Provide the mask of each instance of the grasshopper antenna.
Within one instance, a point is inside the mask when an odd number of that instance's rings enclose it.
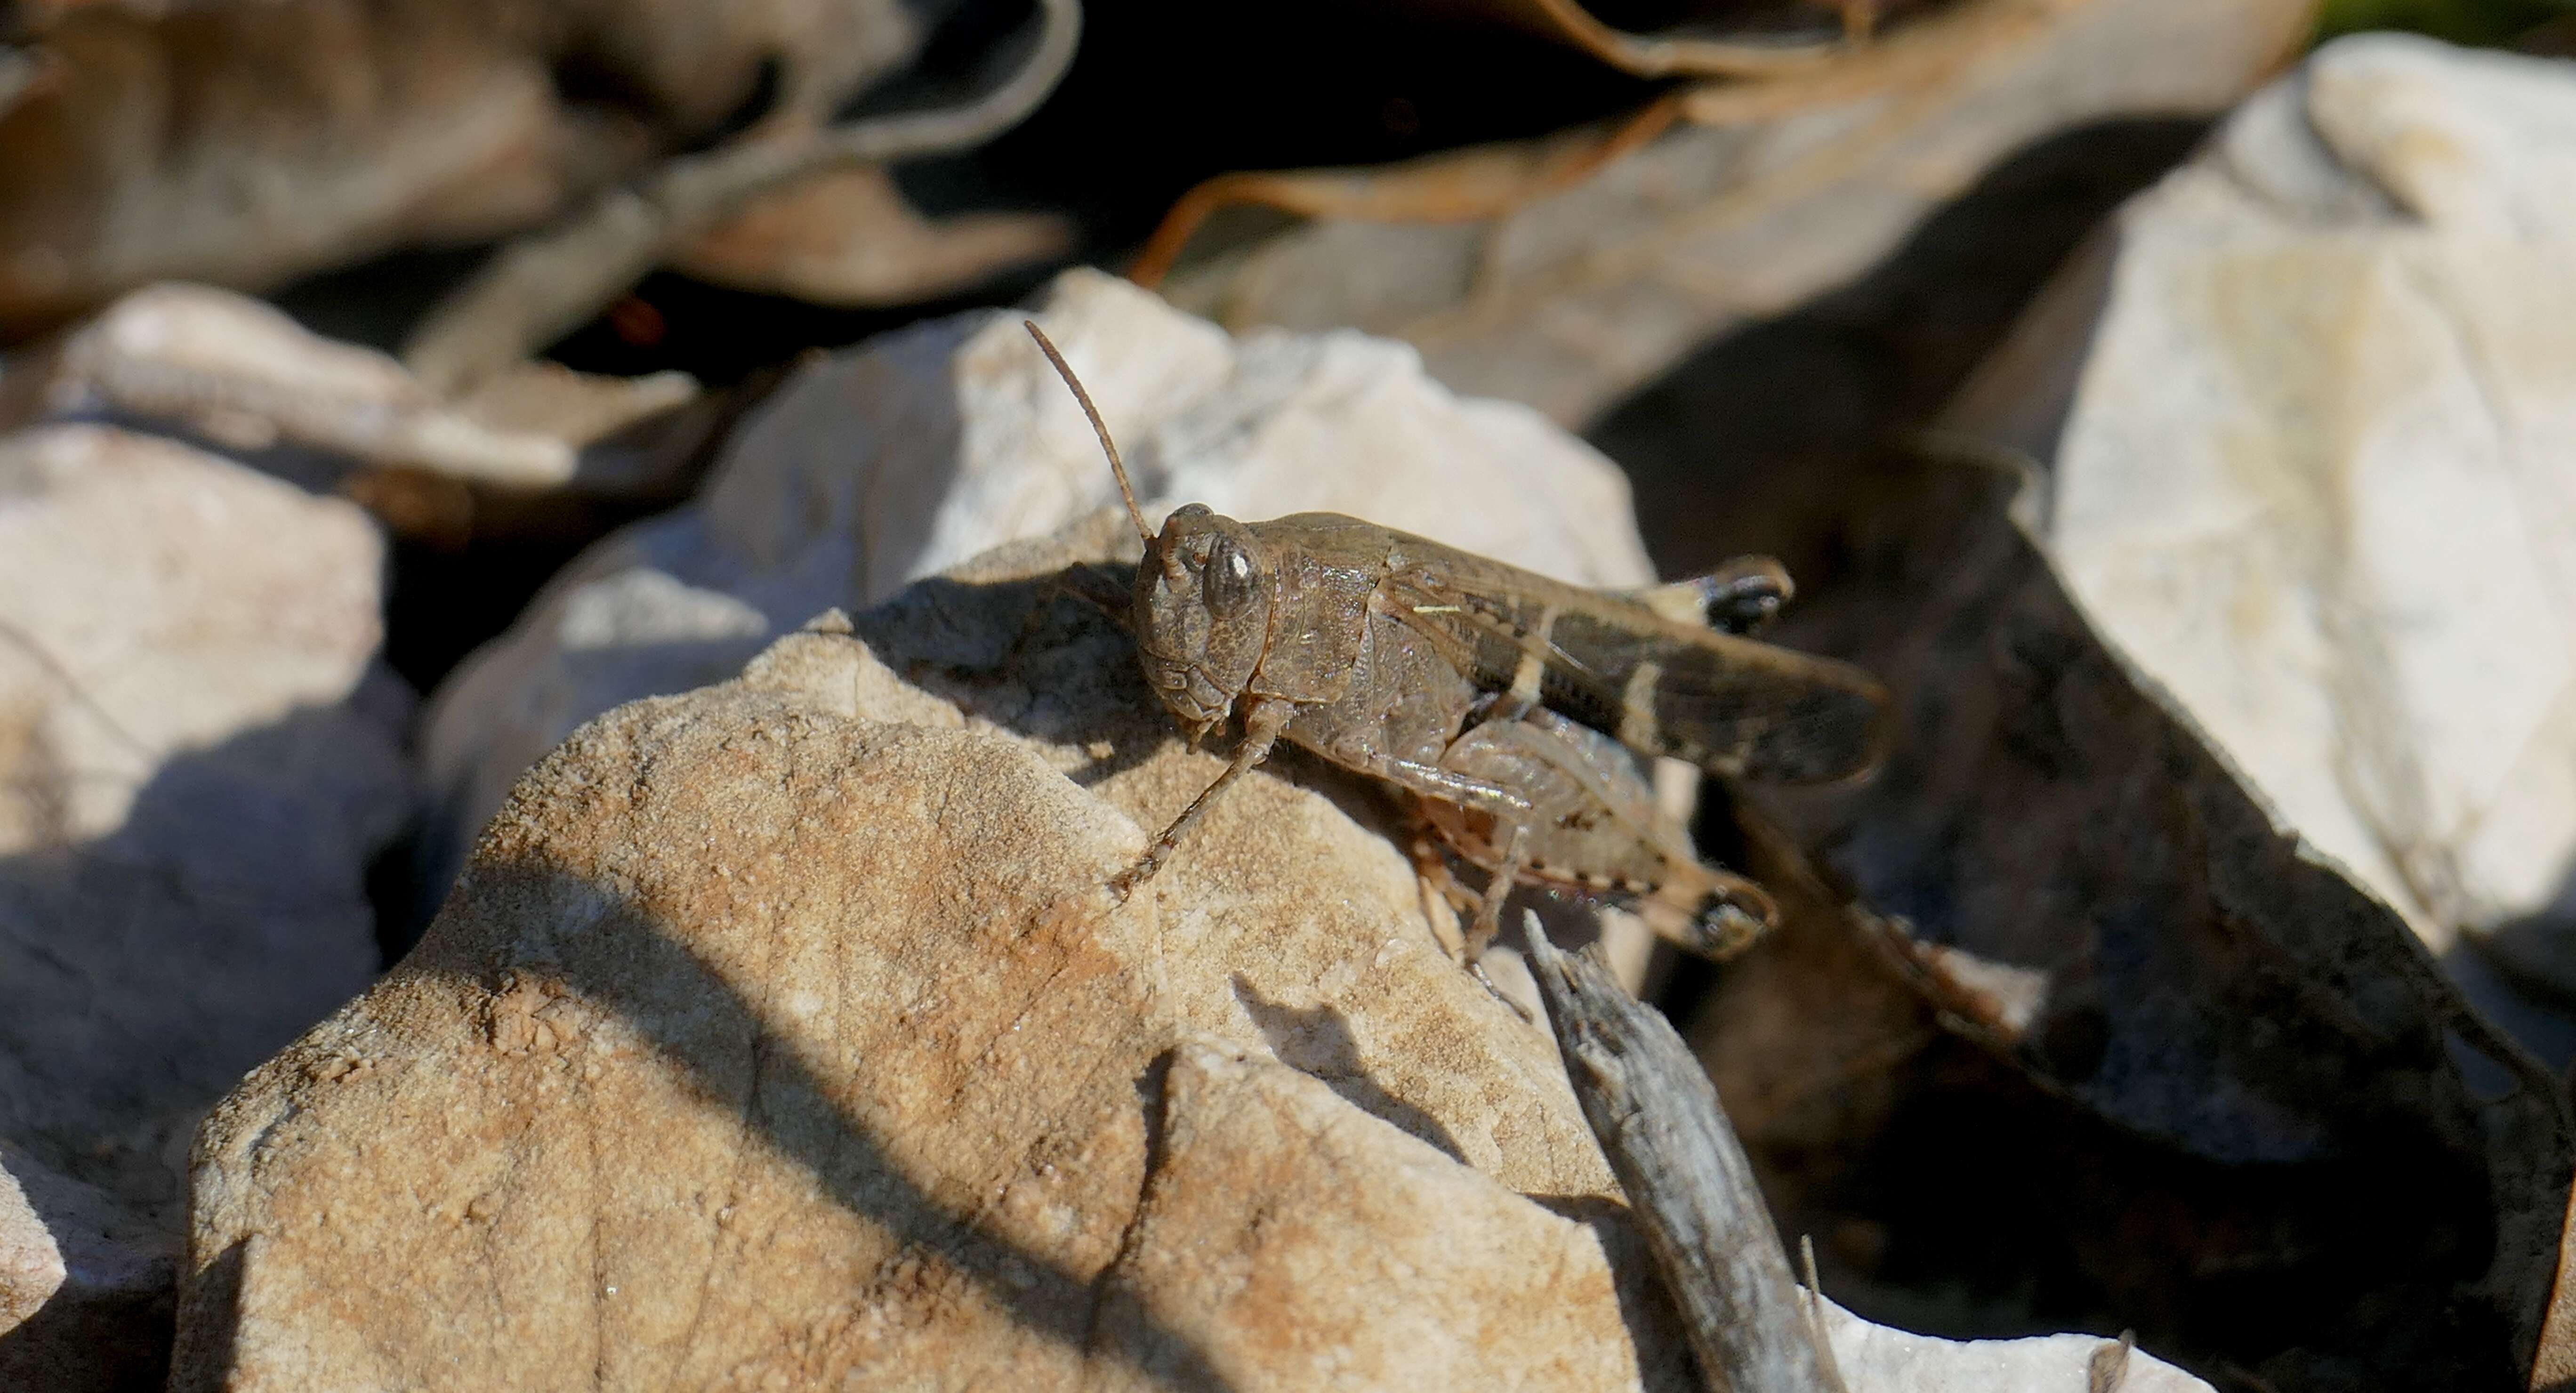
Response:
[[[1147,527],[1118,450],[1105,423],[1088,394],[1060,352],[1033,320],[1024,320],[1024,326],[1076,398],[1089,420],[1106,454],[1131,520],[1150,552],[1156,539],[1154,532]]]

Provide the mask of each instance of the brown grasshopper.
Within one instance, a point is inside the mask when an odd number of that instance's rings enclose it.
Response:
[[[1442,767],[1513,789],[1530,801],[1537,815],[1508,827],[1489,816],[1433,799],[1417,799],[1420,814],[1452,856],[1482,870],[1488,878],[1468,944],[1473,949],[1492,934],[1504,896],[1515,883],[1625,904],[1658,935],[1701,957],[1729,957],[1777,920],[1776,906],[1758,883],[1701,863],[1686,831],[1663,809],[1642,757],[1601,733],[1540,706],[1514,717],[1472,724],[1443,754]],[[1669,614],[1675,601],[1739,634],[1770,615],[1789,594],[1786,574],[1767,558],[1751,558],[1716,574],[1630,596]],[[1454,878],[1441,863],[1428,874],[1458,901]]]
[[[1060,353],[1033,322],[1025,325],[1088,415],[1145,549],[1130,598],[1139,658],[1147,682],[1194,740],[1239,713],[1244,736],[1228,766],[1111,886],[1122,898],[1161,869],[1186,831],[1281,739],[1414,794],[1451,848],[1491,873],[1465,952],[1471,964],[1492,939],[1506,893],[1543,864],[1537,883],[1627,893],[1697,889],[1712,906],[1718,940],[1741,940],[1770,919],[1770,902],[1751,881],[1703,866],[1660,812],[1630,751],[1683,758],[1717,775],[1787,783],[1846,779],[1874,765],[1886,738],[1885,691],[1859,668],[1774,647],[1662,612],[1676,594],[1704,596],[1730,612],[1764,613],[1786,597],[1786,578],[1772,562],[1643,594],[1589,590],[1348,516],[1312,512],[1247,525],[1191,503],[1171,512],[1159,536],[1146,523],[1108,428]]]

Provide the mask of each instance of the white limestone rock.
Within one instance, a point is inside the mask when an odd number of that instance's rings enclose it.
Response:
[[[2376,34],[2336,41],[2238,112],[2198,158],[2123,211],[2111,240],[2067,278],[1957,406],[1955,420],[2054,459],[2046,536],[2072,589],[2107,636],[2173,694],[2296,830],[2402,911],[2430,945],[2535,917],[2576,923],[2576,332],[2576,66]],[[2049,363],[2082,363],[2052,392]]]
[[[1825,1302],[1826,1334],[1846,1386],[1854,1393],[2074,1393],[2078,1390],[2111,1388],[2126,1393],[2209,1393],[2211,1385],[2142,1351],[2093,1336],[2067,1334],[2011,1339],[1952,1341],[1875,1325]]]
[[[99,427],[54,427],[0,439],[0,1170],[0,1387],[90,1388],[158,1374],[183,1219],[186,1146],[201,1111],[249,1068],[366,985],[379,965],[366,869],[408,820],[410,783],[400,746],[410,698],[376,663],[383,543],[361,512],[182,446]]]

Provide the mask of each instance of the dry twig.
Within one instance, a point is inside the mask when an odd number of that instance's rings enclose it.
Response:
[[[727,147],[667,161],[638,183],[606,193],[572,221],[510,243],[430,313],[403,350],[405,366],[436,392],[450,396],[515,363],[589,318],[668,256],[683,241],[718,224],[761,193],[836,167],[886,162],[973,148],[1017,124],[1046,99],[1071,63],[1082,21],[1078,0],[1039,0],[1037,40],[1020,68],[998,88],[960,107],[871,118],[819,130],[799,123],[774,123]]]
[[[1840,1393],[1842,1385],[1820,1358],[1785,1255],[1744,1153],[1705,1073],[1663,1016],[1631,999],[1595,956],[1554,949],[1533,915],[1526,920],[1530,964],[1582,1109],[1625,1192],[1676,1303],[1708,1384],[1740,1393]]]

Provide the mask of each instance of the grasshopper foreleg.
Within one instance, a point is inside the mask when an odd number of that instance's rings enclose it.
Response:
[[[1149,847],[1142,858],[1108,882],[1113,895],[1121,901],[1160,870],[1176,848],[1180,838],[1228,788],[1265,759],[1294,711],[1293,704],[1256,698],[1247,703],[1244,712],[1245,735],[1228,767],[1199,795]]]

